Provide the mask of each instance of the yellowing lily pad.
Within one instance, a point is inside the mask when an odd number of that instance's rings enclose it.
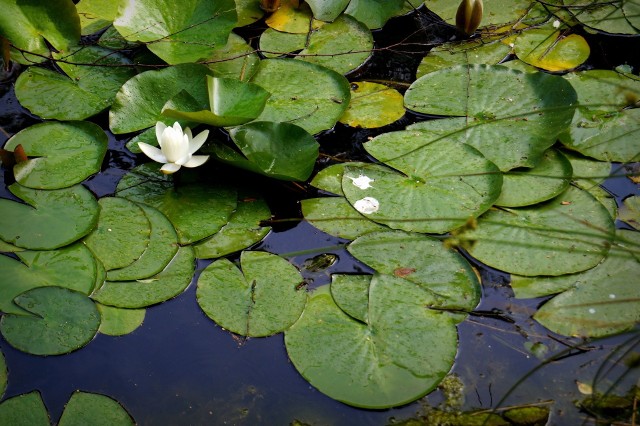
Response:
[[[582,36],[575,34],[563,35],[559,30],[540,28],[525,31],[518,36],[515,41],[515,52],[519,59],[526,63],[539,68],[554,72],[570,70],[577,67],[587,60],[590,54],[590,48],[588,43]]]
[[[17,163],[14,167],[14,175],[17,182],[26,187],[37,189],[56,189],[68,187],[81,182],[88,177],[100,170],[107,148],[108,139],[103,130],[92,122],[45,122],[28,127],[15,134],[7,143],[3,149],[14,151],[20,144],[29,158],[26,162]]]
[[[351,100],[347,109],[344,114],[340,119],[341,123],[354,127],[371,128],[381,127],[393,123],[402,117],[405,113],[403,96],[396,90],[381,84],[363,81],[365,82],[351,82]]]
[[[302,277],[297,269],[283,258],[269,253],[245,251],[241,255],[241,265],[242,271],[226,259],[217,260],[206,268],[201,274],[198,280],[197,298],[199,305],[206,315],[222,327],[236,334],[255,337],[268,336],[285,330],[297,320],[305,306],[307,296]]]
[[[8,187],[12,193],[23,200],[27,205],[6,199],[0,199],[0,209],[3,213],[0,217],[0,238],[4,241],[22,248],[38,250],[50,250],[67,245],[82,238],[92,230],[98,220],[99,206],[92,193],[81,185],[76,185],[68,188],[52,190],[39,190],[27,188],[15,183]]]

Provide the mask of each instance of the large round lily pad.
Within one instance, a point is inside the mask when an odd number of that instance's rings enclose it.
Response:
[[[318,65],[292,59],[271,59],[261,61],[256,73],[250,81],[259,85],[271,93],[264,110],[256,120],[261,121],[289,122],[298,125],[312,134],[332,128],[342,115],[348,106],[350,98],[349,84],[345,77],[338,73]]]
[[[586,270],[598,264],[606,255],[614,236],[614,223],[606,208],[586,191],[570,186],[564,193],[540,205],[530,207],[494,209],[489,211],[479,218],[476,230],[471,227],[461,233],[461,238],[470,241],[469,253],[485,264],[504,271],[524,276],[545,275],[559,275]]]
[[[199,277],[197,295],[198,303],[207,316],[224,328],[239,335],[257,337],[272,335],[285,330],[297,320],[304,308],[307,298],[306,287],[302,286],[303,280],[298,270],[283,258],[269,253],[245,251],[241,256],[241,265],[242,271],[226,259],[217,260],[206,268]]]
[[[606,0],[563,0],[561,1],[580,23],[586,26],[603,32],[615,34],[638,34],[640,27],[640,19],[637,13],[637,6],[635,1],[629,0],[618,2],[613,2]]]
[[[285,342],[289,356],[297,370],[315,387],[332,398],[353,406],[368,408],[386,408],[405,404],[421,397],[434,388],[450,369],[456,353],[457,339],[455,324],[447,313],[425,309],[423,290],[402,279],[385,275],[376,275],[372,280],[369,296],[369,309],[368,324],[358,321],[344,313],[335,303],[327,286],[320,287],[313,292],[301,317],[285,334]]]
[[[59,421],[58,426],[92,425],[99,426],[132,426],[136,424],[134,420],[121,404],[108,396],[80,391],[76,391],[72,395],[66,405],[63,413]]]
[[[210,183],[205,184],[191,183],[184,183],[174,187],[172,177],[163,174],[159,171],[160,165],[153,163],[146,163],[134,169],[120,180],[117,187],[117,195],[134,201],[154,207],[163,213],[173,224],[178,234],[180,244],[189,244],[207,238],[220,230],[228,221],[230,216],[236,207],[237,194],[235,189],[226,185]]]
[[[379,160],[391,166],[398,171],[378,166],[347,167],[342,180],[342,186],[345,196],[354,207],[369,219],[396,229],[418,232],[441,233],[460,227],[471,217],[477,217],[489,208],[499,196],[502,183],[502,177],[497,167],[475,149],[465,144],[444,140],[433,141],[428,135],[419,131],[399,131],[381,135],[366,143],[364,148]],[[368,209],[367,201],[378,204],[374,208]]]
[[[240,36],[234,33],[230,33],[226,46],[215,49],[207,61],[207,65],[213,72],[216,77],[229,78],[234,78],[243,81],[249,80],[255,72],[260,61],[259,57],[253,48]]]
[[[179,248],[174,257],[164,270],[150,278],[130,281],[105,281],[103,285],[93,293],[92,298],[101,304],[123,308],[141,308],[164,302],[180,294],[188,287],[192,280],[195,267],[195,258],[193,249],[189,246]]]
[[[369,291],[372,275],[359,275],[333,274],[330,288],[331,294],[337,306],[346,313],[361,322],[366,323],[368,318],[369,300]]]
[[[81,122],[47,122],[34,125],[26,128],[14,135],[6,144],[4,149],[12,151],[20,144],[28,157],[33,157],[24,162],[17,163],[14,167],[14,175],[17,182],[26,187],[37,189],[56,189],[68,187],[81,182],[88,177],[99,172],[107,149],[108,138],[99,126],[89,122]]]
[[[140,258],[148,247],[151,231],[151,226],[144,212],[136,203],[120,197],[103,197],[98,202],[101,207],[97,226],[84,240],[85,245],[91,250],[107,271],[128,266]]]
[[[576,100],[575,90],[561,77],[544,73],[527,73],[496,65],[470,65],[451,67],[427,74],[415,81],[405,93],[405,106],[409,109],[426,114],[463,117],[463,119],[450,119],[438,124],[441,137],[461,141],[475,147],[503,171],[519,167],[535,167],[545,150],[554,144],[559,134],[566,129],[574,115]],[[428,127],[432,124],[423,124]]]
[[[109,107],[113,101],[117,92],[124,83],[137,73],[130,62],[126,57],[112,50],[94,46],[82,46],[73,52],[55,53],[54,57],[60,60],[57,64],[66,75],[45,68],[31,67],[18,77],[15,88],[17,98],[23,106],[42,118],[64,120],[81,120],[92,116]]]
[[[90,232],[97,222],[99,210],[98,204],[92,193],[81,185],[76,185],[69,188],[50,190],[39,190],[27,188],[15,183],[9,186],[9,190],[16,196],[22,199],[27,205],[6,199],[0,199],[0,209],[3,213],[0,217],[0,238],[9,243],[26,249],[49,250],[67,245],[81,238]]]
[[[197,64],[184,64],[165,68],[157,71],[147,71],[137,75],[126,82],[117,93],[109,113],[109,124],[112,131],[117,134],[132,132],[155,126],[157,121],[165,121],[168,125],[174,122],[162,116],[161,111],[168,100],[174,97],[184,90],[201,104],[203,108],[208,108],[208,100],[206,80],[206,76],[213,73],[206,66]]]
[[[32,288],[48,286],[64,287],[89,295],[93,290],[97,275],[96,262],[91,252],[81,242],[55,250],[47,251],[24,251],[17,253],[20,261],[11,258],[7,256],[0,256],[0,268],[2,272],[0,276],[0,287],[2,291],[0,295],[0,312],[24,315],[28,313],[12,302],[20,294]]]
[[[636,232],[628,231],[618,231],[621,239],[617,240],[608,257],[599,265],[581,274],[574,274],[574,286],[543,305],[534,316],[537,321],[554,332],[569,336],[592,337],[600,337],[618,333],[631,328],[640,322],[640,288],[637,284],[637,278],[640,273],[640,260],[630,250],[637,251],[640,241]]]
[[[425,235],[395,231],[371,233],[360,237],[348,245],[349,252],[361,261],[380,273],[398,277],[417,285],[425,292],[426,307],[472,311],[479,301],[480,293],[478,280],[469,263],[457,251],[445,247],[442,241]]]
[[[32,314],[28,316],[5,314],[0,321],[0,331],[7,342],[19,350],[36,355],[54,355],[63,354],[76,350],[90,342],[97,332],[100,324],[100,315],[95,304],[87,295],[66,288],[56,287],[38,287],[27,291],[16,297],[14,301],[19,307]]]
[[[144,42],[151,51],[169,64],[175,64],[199,61],[208,58],[217,47],[225,46],[230,33],[237,23],[236,3],[232,0],[218,0],[214,1],[200,0],[136,0],[136,2],[127,2],[120,8],[113,22],[114,27],[128,40]]]

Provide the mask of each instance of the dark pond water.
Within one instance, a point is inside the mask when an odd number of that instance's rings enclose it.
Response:
[[[217,326],[197,306],[195,294],[195,277],[190,287],[177,298],[148,309],[143,326],[122,338],[99,335],[86,347],[65,356],[37,357],[15,350],[0,337],[0,346],[9,367],[9,384],[4,398],[39,390],[54,422],[58,419],[71,393],[77,389],[109,395],[123,404],[140,425],[258,424],[287,425],[296,419],[314,425],[382,425],[421,414],[425,404],[435,406],[445,400],[442,391],[436,391],[423,400],[395,409],[378,411],[355,409],[333,400],[316,391],[299,375],[287,358],[282,335],[267,338],[240,340]],[[453,371],[463,382],[464,409],[519,405],[555,400],[552,410],[552,424],[581,424],[583,416],[575,409],[573,401],[581,398],[575,380],[590,382],[602,366],[601,379],[612,381],[629,370],[615,363],[622,350],[638,351],[638,332],[583,344],[552,335],[530,318],[542,300],[514,300],[507,275],[476,264],[482,275],[483,298],[475,313],[459,325],[459,354]],[[254,248],[284,255],[296,266],[321,253],[334,253],[340,259],[327,270],[303,273],[316,286],[330,282],[330,274],[367,271],[342,248],[344,241],[331,237],[300,220],[299,200],[316,195],[311,188],[276,182],[262,182],[278,222],[271,233]],[[369,63],[353,77],[411,82],[418,62],[430,45],[444,41],[454,34],[424,19],[410,18],[395,19],[377,37],[377,48],[404,42],[396,48],[379,50]],[[372,131],[337,127],[319,138],[325,156],[355,160],[366,159],[360,143],[385,130],[400,129],[421,117],[406,116],[393,126]],[[125,139],[110,138],[109,152],[101,173],[84,183],[99,197],[111,194],[121,176],[144,158],[137,158],[124,148]],[[626,62],[638,69],[637,54],[640,44],[636,39],[587,35],[594,51],[587,66],[607,69]],[[19,130],[38,121],[16,102],[10,77],[0,85],[0,145]],[[620,201],[626,196],[639,193],[637,185],[621,177],[608,179],[607,188]],[[546,358],[556,353],[559,360],[543,365],[525,346],[536,343],[547,349]],[[623,392],[638,379],[637,372],[625,375],[618,386]],[[0,197],[13,198],[6,189],[11,175],[3,170]],[[256,177],[229,169],[228,177],[256,182]],[[95,119],[104,126],[107,118],[104,114]],[[198,271],[210,262],[199,261]],[[324,156],[320,163],[330,161]]]

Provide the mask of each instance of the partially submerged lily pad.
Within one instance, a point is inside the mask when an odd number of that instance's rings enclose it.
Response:
[[[99,426],[134,426],[136,422],[120,403],[113,399],[104,395],[79,391],[75,391],[71,396],[58,423],[58,426],[92,425]]]
[[[28,157],[33,157],[26,161],[17,163],[13,168],[16,181],[26,187],[37,189],[58,189],[68,187],[81,182],[88,177],[100,171],[107,148],[108,138],[100,127],[90,122],[75,121],[76,122],[46,122],[27,127],[16,134],[5,144],[4,149],[12,151],[20,144]]]
[[[14,303],[32,315],[25,316],[21,315],[5,314],[0,321],[0,331],[8,343],[19,350],[36,355],[54,355],[63,354],[76,350],[90,342],[97,332],[100,324],[100,315],[93,301],[86,295],[70,289],[58,287],[38,287],[27,291],[14,298]]]
[[[175,188],[171,177],[163,174],[159,171],[160,165],[153,163],[146,163],[135,168],[121,179],[117,187],[117,195],[141,203],[146,204],[159,210],[169,219],[174,226],[178,234],[180,244],[189,244],[206,238],[217,232],[225,225],[236,206],[236,190],[222,183],[214,184],[185,183]]]
[[[128,334],[132,332],[142,325],[146,313],[146,309],[127,309],[104,305],[98,303],[97,306],[101,316],[101,323],[98,331],[103,334],[114,336],[119,336]]]
[[[392,123],[401,118],[405,113],[403,101],[403,96],[396,90],[381,84],[364,81],[363,82],[351,82],[351,100],[347,109],[344,114],[340,119],[341,123],[354,127],[371,128],[381,127]]]
[[[83,237],[93,229],[98,220],[99,206],[92,193],[80,184],[68,188],[52,190],[39,190],[27,188],[15,183],[8,187],[12,193],[23,200],[27,205],[6,199],[0,199],[0,209],[3,213],[0,217],[0,238],[9,243],[26,249],[43,250],[50,250],[67,245]]]
[[[85,245],[91,250],[107,271],[127,267],[140,258],[148,247],[151,231],[151,225],[143,211],[136,203],[120,197],[103,197],[98,202],[101,208],[98,222],[96,227],[84,240]]]
[[[606,256],[614,236],[614,225],[613,220],[604,206],[586,191],[570,186],[565,192],[543,204],[529,207],[492,209],[478,219],[476,228],[468,228],[461,234],[462,238],[470,242],[469,253],[485,264],[503,271],[526,276],[545,275],[559,275],[586,270],[596,265]]]
[[[179,248],[174,257],[164,270],[152,277],[146,279],[127,281],[105,281],[103,285],[93,293],[92,298],[101,304],[123,308],[141,308],[164,302],[182,293],[192,281],[195,265],[195,258],[193,249],[189,246]]]
[[[541,307],[534,316],[537,321],[554,332],[569,336],[592,337],[600,337],[618,333],[631,328],[640,322],[640,288],[637,284],[637,278],[640,273],[640,259],[637,254],[640,247],[640,239],[636,232],[621,230],[618,234],[619,238],[609,254],[602,263],[581,274],[573,274],[573,287],[550,300]]]
[[[302,278],[298,270],[283,258],[269,253],[245,251],[241,255],[241,270],[226,259],[217,260],[206,268],[199,277],[197,295],[198,303],[205,314],[222,327],[237,334],[255,337],[267,336],[284,331],[296,321],[305,307],[307,297],[306,288],[302,285]]]
[[[17,253],[20,261],[11,258],[7,256],[0,256],[0,268],[3,272],[0,276],[0,286],[3,290],[0,296],[0,312],[20,315],[24,315],[29,313],[13,303],[15,297],[32,288],[48,286],[65,287],[89,295],[93,290],[97,275],[96,262],[91,252],[81,242],[55,250],[47,251],[24,251]]]
[[[411,129],[438,127],[439,137],[464,142],[476,148],[503,171],[519,167],[535,167],[546,149],[554,144],[559,134],[566,129],[574,114],[576,99],[575,91],[562,77],[543,73],[526,73],[495,65],[472,65],[468,66],[456,66],[427,74],[415,81],[405,94],[405,106],[409,109],[426,114],[462,117],[425,122],[411,127]]]

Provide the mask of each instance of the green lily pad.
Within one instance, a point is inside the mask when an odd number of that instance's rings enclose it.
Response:
[[[164,302],[182,293],[191,282],[195,267],[195,259],[193,249],[188,246],[179,248],[175,256],[162,272],[150,278],[132,281],[107,281],[91,296],[94,300],[104,305],[130,309],[141,308]]]
[[[236,8],[238,16],[238,20],[237,27],[249,25],[259,20],[263,17],[264,13],[259,6],[259,4],[253,0],[236,0]]]
[[[14,175],[18,183],[29,188],[40,189],[58,189],[68,187],[81,182],[88,177],[99,172],[107,149],[108,139],[106,135],[99,126],[89,122],[45,122],[28,127],[15,134],[7,143],[3,149],[11,151],[16,149],[17,145],[21,145],[28,157],[33,157],[24,162],[17,163],[14,167]]]
[[[82,120],[96,114],[109,107],[114,100],[117,92],[124,83],[136,74],[130,60],[115,51],[95,46],[74,47],[75,52],[54,53],[54,57],[60,60],[56,63],[65,74],[38,67],[31,67],[21,74],[16,81],[16,96],[21,104],[35,114],[46,119],[69,120]]]
[[[494,0],[487,1],[483,8],[483,18],[481,27],[488,26],[499,27],[509,23],[514,23],[518,21],[522,21],[529,11],[532,3],[530,0]],[[430,0],[424,2],[428,9],[435,13],[445,21],[451,25],[455,25],[455,20],[456,14],[460,1],[458,0]]]
[[[422,60],[418,66],[416,74],[416,79],[431,72],[457,65],[476,64],[497,64],[506,58],[512,50],[510,46],[499,39],[493,40],[484,38],[465,40],[455,44],[449,43],[434,47]]]
[[[576,68],[587,60],[590,54],[590,48],[588,43],[581,35],[575,34],[566,35],[553,28],[537,28],[522,32],[516,39],[514,48],[515,52],[519,59],[526,63],[539,68],[553,72],[564,71]]]
[[[503,182],[502,191],[499,198],[495,201],[495,205],[511,207],[527,206],[551,199],[565,191],[571,182],[572,170],[571,164],[567,158],[555,149],[549,149],[544,154],[542,159],[538,165],[531,169],[515,169],[503,175]]]
[[[477,229],[467,229],[461,234],[462,238],[472,243],[468,250],[470,254],[485,264],[503,271],[525,276],[546,275],[559,275],[583,271],[596,265],[606,256],[614,236],[614,227],[613,220],[604,206],[586,191],[570,186],[566,191],[555,198],[537,206],[517,208],[506,208],[490,210],[478,219]]]
[[[430,73],[416,80],[405,93],[405,106],[409,109],[426,114],[465,117],[420,123],[410,129],[436,126],[441,136],[464,142],[476,148],[503,171],[519,167],[534,167],[539,161],[545,150],[554,144],[559,134],[567,128],[573,116],[576,102],[575,90],[561,77],[544,73],[526,73],[495,65],[474,65],[453,67]]]
[[[590,157],[605,161],[633,162],[639,160],[640,144],[638,136],[640,131],[640,109],[635,108],[629,109],[623,109],[634,104],[640,97],[640,82],[613,71],[605,70],[591,70],[572,74],[565,77],[571,84],[577,92],[579,105],[569,128],[560,135],[561,142],[570,148]]]
[[[319,20],[331,22],[335,20],[345,9],[351,0],[309,0],[307,2],[311,9],[314,17]]]
[[[3,315],[0,321],[0,331],[8,343],[21,351],[36,355],[53,355],[64,354],[78,349],[90,342],[97,332],[100,324],[100,315],[93,301],[85,294],[65,288],[57,287],[37,287],[29,290],[21,294],[14,299],[14,303],[32,315],[28,316],[8,314]]]
[[[344,13],[353,17],[364,24],[371,29],[375,29],[382,28],[387,21],[392,17],[397,16],[407,11],[405,0],[351,0]]]
[[[147,71],[137,75],[126,82],[117,93],[109,113],[109,121],[110,129],[116,134],[128,133],[148,128],[155,125],[157,121],[162,121],[166,124],[173,124],[174,120],[170,120],[162,116],[161,112],[166,102],[184,90],[197,100],[202,107],[207,109],[208,101],[206,83],[206,76],[212,73],[206,66],[197,64],[185,64],[168,67],[157,71]]]
[[[40,55],[48,56],[50,51],[44,39],[59,51],[65,51],[80,40],[80,22],[73,0],[55,0],[44,2],[33,0],[24,0],[22,1],[9,1],[3,2],[3,9],[0,19],[0,31],[16,48],[28,52],[23,58],[21,54],[12,54],[12,60],[16,59],[25,64],[38,63],[44,60]]]
[[[82,35],[89,35],[101,30],[111,25],[116,16],[117,11],[120,6],[124,4],[124,0],[82,0],[76,3],[76,7],[80,20]]]
[[[640,196],[631,196],[624,199],[622,208],[620,209],[619,216],[620,219],[636,229],[636,230],[640,230]]]
[[[242,37],[231,32],[227,44],[223,47],[216,48],[208,60],[206,64],[216,77],[227,78],[234,78],[243,81],[248,81],[253,75],[257,69],[260,59],[254,48],[249,45]]]
[[[41,396],[37,390],[29,393],[15,396],[5,400],[0,403],[0,424],[16,426],[50,426],[51,422],[48,413]]]
[[[236,207],[236,190],[222,184],[210,184],[184,183],[175,188],[171,176],[164,175],[159,171],[160,165],[153,163],[147,163],[135,168],[121,179],[117,187],[117,195],[139,203],[146,204],[159,210],[168,218],[175,228],[181,245],[188,244],[199,241],[216,233],[228,222],[230,216]]]
[[[306,288],[300,285],[303,281],[299,271],[284,259],[270,253],[245,251],[241,255],[241,270],[228,260],[220,259],[208,266],[201,274],[198,280],[197,299],[199,305],[206,315],[222,327],[234,333],[245,336],[260,337],[272,335],[284,331],[297,320],[304,308],[307,299]]]
[[[363,64],[369,57],[373,48],[373,38],[368,28],[362,23],[347,15],[342,15],[334,21],[312,31],[307,34],[280,32],[271,29],[263,33],[260,38],[260,48],[272,54],[277,51],[281,54],[299,52],[298,59],[308,62],[318,64],[342,74],[349,73]]]
[[[402,95],[396,90],[381,84],[363,81],[365,82],[351,82],[351,100],[347,109],[339,121],[342,123],[352,127],[373,128],[381,127],[392,123],[404,116],[404,100]]]
[[[92,425],[99,426],[132,426],[136,424],[134,420],[121,404],[108,396],[80,391],[76,391],[71,396],[58,423],[58,426]]]
[[[369,219],[396,229],[416,232],[443,233],[461,226],[471,217],[477,217],[491,207],[500,194],[502,177],[495,165],[470,146],[442,139],[433,141],[420,131],[398,131],[381,135],[366,143],[365,148],[370,154],[398,171],[380,167],[347,167],[343,177],[342,187],[348,201]],[[367,203],[378,204],[369,210]]]
[[[282,32],[302,34],[306,34],[309,30],[310,25],[314,31],[326,23],[315,19],[314,20],[312,11],[310,8],[309,3],[296,0],[281,0],[278,8],[265,19],[265,23],[272,29]]]
[[[9,190],[16,196],[22,199],[27,205],[6,199],[0,199],[0,209],[3,213],[0,217],[0,238],[4,241],[22,248],[38,250],[50,250],[67,245],[87,235],[97,223],[99,210],[98,204],[92,193],[81,185],[76,185],[69,188],[50,190],[39,190],[27,188],[15,183],[9,186]]]
[[[428,236],[397,231],[368,233],[349,244],[348,249],[351,254],[378,272],[404,279],[420,287],[425,293],[426,306],[442,309],[471,310],[478,304],[480,296],[480,287],[476,276],[469,263],[456,251],[445,247],[441,241]]]
[[[536,320],[555,333],[571,336],[590,337],[594,338],[611,335],[630,329],[640,321],[640,288],[636,285],[637,277],[640,272],[640,259],[629,250],[634,250],[637,254],[640,241],[637,233],[632,231],[618,231],[621,239],[617,241],[609,256],[599,265],[579,275],[573,277],[575,283],[573,287],[550,300],[541,307],[534,316]]]
[[[352,240],[367,233],[377,231],[390,230],[387,226],[375,222],[369,219],[359,212],[343,197],[325,197],[317,198],[305,199],[301,201],[302,212],[305,220],[318,229],[328,234],[342,238]]]
[[[369,305],[369,289],[372,277],[371,275],[355,275],[333,274],[330,288],[331,294],[337,306],[343,311],[352,317],[364,323],[368,322],[367,321]]]
[[[262,197],[249,195],[240,193],[236,209],[231,216],[228,223],[222,227],[220,231],[212,236],[193,245],[196,257],[205,259],[218,258],[238,251],[246,248],[256,243],[265,237],[269,231],[271,227],[261,225],[261,221],[271,218],[271,212],[266,202]]]
[[[20,294],[32,288],[47,286],[55,286],[68,288],[88,295],[93,291],[97,274],[95,259],[90,251],[80,242],[57,250],[47,251],[24,251],[17,253],[20,261],[4,256],[0,256],[0,268],[3,272],[0,278],[0,286],[3,290],[0,299],[0,312],[21,315],[29,314],[12,302]]]
[[[640,27],[640,21],[636,13],[624,13],[633,10],[634,5],[633,1],[612,2],[605,0],[563,0],[562,2],[579,22],[586,26],[603,32],[615,34],[637,34]]]
[[[196,101],[187,93],[183,91],[165,104],[161,113],[165,116],[182,120],[207,124],[218,127],[236,126],[250,121],[259,116],[262,111],[270,94],[260,86],[234,79],[226,79],[207,76],[207,82],[210,110],[198,110]],[[191,111],[194,105],[196,110]]]
[[[350,98],[349,84],[345,77],[336,72],[317,65],[293,59],[271,59],[261,61],[256,73],[250,81],[259,85],[271,93],[264,110],[256,120],[261,121],[287,122],[295,124],[301,127],[311,134],[332,128],[342,115],[348,106]]]
[[[114,50],[118,50],[133,49],[139,47],[141,43],[127,41],[113,26],[109,26],[101,35],[98,41],[98,45],[102,47]]]
[[[176,0],[139,0],[134,3],[128,2],[119,9],[113,25],[127,40],[144,42],[149,50],[168,63],[173,64],[196,62],[210,57],[215,49],[226,45],[228,37],[237,22],[236,6],[234,0],[218,0],[214,2],[203,0],[180,1]]]
[[[116,197],[103,197],[98,202],[101,207],[97,226],[84,240],[85,244],[101,262],[107,271],[126,267],[136,261],[144,253],[148,246],[151,232],[151,226],[147,217],[138,205],[124,198]]]
[[[140,206],[149,222],[151,227],[149,241],[143,253],[132,263],[119,269],[112,269],[107,272],[107,279],[110,281],[125,281],[148,278],[161,272],[175,255],[178,249],[177,238],[177,234],[171,222],[160,212],[156,209],[142,204]]]
[[[342,180],[345,168],[348,167],[357,167],[370,165],[370,163],[358,162],[345,162],[343,163],[339,163],[333,164],[319,171],[310,182],[311,185],[318,189],[337,195],[344,195],[342,188]]]
[[[304,181],[312,174],[318,154],[320,144],[304,129],[298,125],[281,122],[267,122],[255,121],[235,128],[230,133],[231,138],[242,153],[244,157],[236,156],[231,163],[238,166],[276,179]],[[227,158],[220,157],[224,162]]]
[[[101,323],[98,331],[103,334],[114,336],[119,336],[128,334],[132,332],[142,325],[146,313],[146,309],[128,309],[120,308],[99,304],[96,304],[101,316]]]
[[[310,384],[333,399],[358,407],[378,409],[402,405],[415,400],[430,392],[444,377],[450,369],[456,354],[457,336],[455,325],[450,316],[424,307],[422,290],[399,278],[377,274],[373,279],[369,293],[369,306],[368,325],[356,320],[344,313],[335,303],[327,286],[320,287],[313,292],[300,319],[285,332],[285,342],[288,354],[295,367]]]

